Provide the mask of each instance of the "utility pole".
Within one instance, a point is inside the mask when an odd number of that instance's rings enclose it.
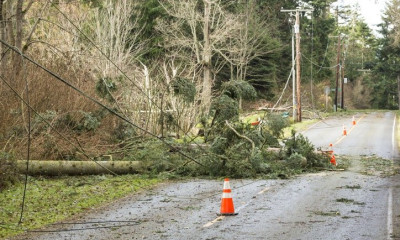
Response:
[[[340,35],[339,33],[338,39],[337,56],[336,76],[336,80],[335,95],[334,111],[337,112],[338,94],[339,75],[340,73],[340,48],[341,40]]]
[[[300,56],[301,52],[300,43],[300,26],[299,11],[296,11],[296,22],[295,26],[296,42],[296,85],[297,105],[297,112],[296,119],[297,123],[302,121],[301,102],[301,81]]]
[[[344,74],[345,64],[346,54],[344,54],[341,67],[341,87],[342,85],[341,90],[341,109],[344,109],[344,85],[345,87],[344,79]],[[346,48],[346,45],[345,46]]]
[[[341,72],[342,84],[341,107],[343,110],[344,108],[344,87],[347,82],[345,84],[345,67],[347,52],[349,39],[344,36],[344,38],[342,40],[343,42],[345,37],[346,39],[346,43],[343,44],[343,51],[344,51],[342,63],[341,67],[342,71]]]
[[[287,10],[281,9],[281,12],[288,12],[290,13],[295,12],[296,14],[296,19],[294,27],[294,31],[296,38],[296,74],[294,74],[294,68],[292,69],[293,73],[293,109],[294,107],[293,116],[294,119],[296,115],[296,119],[297,123],[302,121],[301,102],[301,78],[300,59],[301,55],[300,38],[300,12],[309,12],[314,10],[312,9],[302,9],[298,8],[294,10]],[[296,97],[295,99],[294,93],[294,89],[296,89]],[[296,85],[294,81],[294,80],[296,77]],[[292,54],[292,62],[293,60],[293,52]],[[292,53],[293,51],[293,44],[292,46]],[[292,40],[293,42],[293,37]]]
[[[292,74],[292,86],[293,106],[293,118],[294,120],[296,115],[297,117],[297,109],[296,94],[296,78],[295,65],[296,67],[295,58],[295,43],[294,39],[295,31],[293,27],[292,38],[292,70],[291,68]]]

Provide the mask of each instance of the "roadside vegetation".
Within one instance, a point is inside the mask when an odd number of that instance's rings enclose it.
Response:
[[[397,27],[392,28],[389,21],[398,22],[390,12],[380,32],[386,39],[377,39],[362,18],[349,6],[340,7],[338,14],[347,15],[346,24],[338,26],[335,15],[330,10],[335,1],[282,1],[278,0],[258,1],[140,0],[136,1],[118,0],[38,1],[16,0],[12,1],[0,1],[0,107],[0,215],[0,236],[12,233],[15,226],[24,178],[17,169],[16,160],[111,161],[140,161],[138,173],[149,178],[131,175],[123,176],[63,176],[61,167],[51,175],[62,175],[55,177],[29,176],[27,183],[27,217],[19,228],[31,229],[69,217],[137,190],[134,186],[147,187],[165,178],[198,177],[268,178],[289,178],[296,174],[333,169],[329,162],[329,156],[319,153],[309,141],[299,133],[332,111],[334,92],[323,93],[326,87],[335,88],[336,46],[329,36],[346,34],[348,48],[345,65],[349,83],[343,88],[346,93],[345,104],[335,114],[352,114],[347,109],[398,108],[397,78],[398,70],[390,64],[397,61],[399,49]],[[291,56],[292,16],[280,12],[280,9],[313,8],[313,13],[302,17],[302,97],[305,122],[293,124],[291,92],[286,81],[291,71]],[[362,74],[358,69],[372,69],[371,74]],[[48,199],[46,206],[40,206],[41,198]]]
[[[104,175],[100,176],[64,176],[51,178],[39,177],[29,177],[28,182],[28,192],[26,196],[25,208],[21,224],[18,223],[20,219],[22,199],[24,186],[22,181],[0,192],[0,239],[22,233],[25,231],[40,228],[46,225],[77,217],[83,212],[86,212],[98,207],[109,203],[120,198],[138,192],[147,191],[161,180],[157,178],[141,175],[127,175],[119,176]]]

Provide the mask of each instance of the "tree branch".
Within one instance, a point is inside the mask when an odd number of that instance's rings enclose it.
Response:
[[[239,137],[245,139],[251,143],[252,147],[252,148],[251,152],[253,153],[255,149],[255,145],[254,141],[251,140],[251,139],[244,135],[239,134],[229,123],[227,119],[225,122],[228,127]]]

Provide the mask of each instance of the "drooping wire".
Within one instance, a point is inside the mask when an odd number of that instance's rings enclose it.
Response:
[[[320,65],[315,65],[319,67],[319,71],[318,69],[317,74],[325,67],[322,66],[324,66],[327,55],[328,49],[330,43],[330,39],[328,36],[328,39],[325,51],[324,58],[322,64],[323,65],[318,66]]]
[[[280,96],[274,106],[272,107],[271,112],[273,112],[275,108],[279,103],[281,100],[288,85],[290,79],[294,70],[293,67],[292,67],[289,75],[284,88]]]
[[[69,87],[97,105],[105,109],[110,113],[115,116],[132,126],[151,136],[156,138],[172,149],[173,149],[182,156],[200,165],[201,166],[205,166],[192,157],[184,153],[180,150],[175,148],[174,146],[158,136],[148,130],[141,127],[137,125],[131,121],[127,118],[118,113],[114,110],[97,100],[92,97],[61,77],[55,73],[48,69],[29,57],[22,53],[20,55],[30,62],[43,70],[53,77]],[[17,52],[14,46],[11,45],[4,41],[5,40],[0,39],[0,42],[14,51]]]
[[[302,59],[303,58],[307,60],[312,64],[316,66],[321,68],[322,69],[330,69],[335,68],[339,65],[341,64],[337,64],[332,66],[326,67],[321,66],[323,65],[318,65],[317,63],[310,61],[312,60],[304,55],[302,55]]]
[[[28,106],[27,109],[27,124],[28,122],[27,131],[28,138],[27,145],[27,154],[26,169],[24,183],[24,187],[21,206],[20,217],[18,223],[18,224],[22,224],[23,215],[25,207],[26,194],[27,190],[28,180],[29,164],[30,160],[31,140],[31,110]],[[29,90],[29,86],[27,78],[27,74],[25,60],[22,55],[22,51],[20,49],[16,49],[19,50],[14,53],[18,53],[21,60],[20,64],[22,65],[18,66],[17,67],[19,72],[21,70],[20,67],[22,67],[23,75],[23,79],[25,83],[26,101],[27,105],[30,105]],[[18,78],[21,73],[16,73]],[[23,111],[22,109],[22,113],[23,115]]]

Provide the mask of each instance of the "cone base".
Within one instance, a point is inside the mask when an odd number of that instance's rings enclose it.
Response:
[[[233,216],[238,215],[238,213],[217,213],[217,216]]]

